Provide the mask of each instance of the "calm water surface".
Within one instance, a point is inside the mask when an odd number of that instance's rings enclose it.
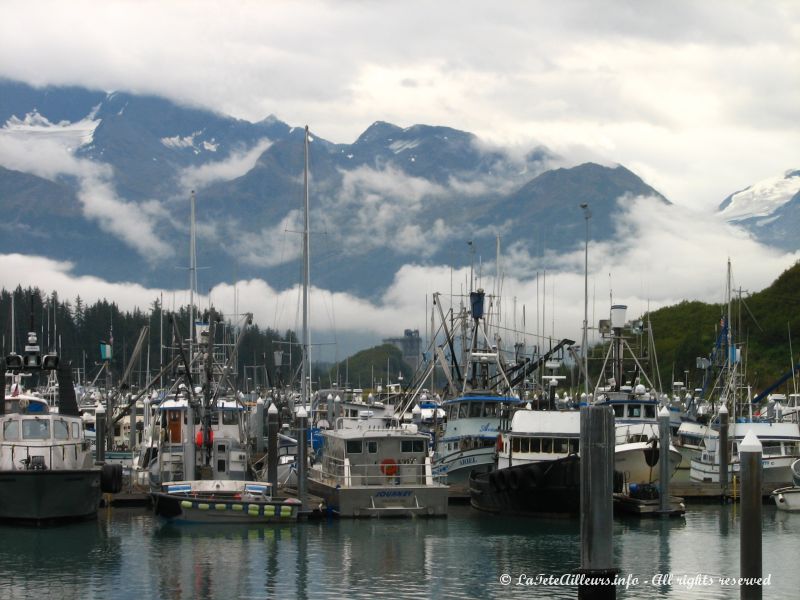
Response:
[[[0,599],[69,599],[104,598],[137,599],[387,598],[572,598],[578,594],[573,586],[515,586],[521,576],[560,576],[579,567],[579,524],[577,520],[514,520],[486,516],[466,506],[451,506],[449,518],[436,520],[340,520],[274,527],[169,525],[156,520],[144,509],[108,509],[95,521],[49,528],[0,526]],[[724,588],[718,583],[689,587],[689,580],[679,583],[680,576],[739,576],[739,507],[691,506],[684,520],[615,520],[615,563],[623,573],[640,580],[629,588],[619,588],[617,598],[739,598],[739,588]],[[789,515],[764,505],[764,575],[771,574],[771,585],[764,590],[764,598],[800,598],[800,568],[796,560],[800,542],[800,515]],[[673,585],[652,584],[658,574],[673,575]],[[500,581],[503,574],[511,576],[511,584],[504,586]]]

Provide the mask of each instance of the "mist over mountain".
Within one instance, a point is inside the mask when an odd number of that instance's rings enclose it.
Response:
[[[12,81],[0,81],[0,205],[7,217],[2,225],[4,250],[73,262],[75,275],[93,275],[111,282],[134,281],[150,287],[182,287],[188,258],[189,197],[192,189],[197,193],[198,266],[201,289],[240,279],[263,278],[278,290],[298,283],[303,193],[303,130],[269,116],[256,124],[156,97],[64,87],[35,88]],[[493,260],[497,237],[511,258],[503,268],[524,278],[538,257],[575,251],[583,246],[586,225],[580,203],[591,206],[591,240],[602,242],[616,236],[623,213],[639,197],[650,197],[669,208],[667,199],[626,167],[587,163],[571,166],[544,146],[521,153],[487,145],[472,134],[445,127],[419,125],[403,128],[378,120],[350,144],[331,142],[311,133],[310,176],[313,282],[320,287],[375,299],[405,264],[465,266],[474,260]],[[721,215],[749,229],[764,242],[786,249],[798,247],[789,234],[799,216],[796,194],[764,215],[752,208],[756,194],[735,193],[721,205]],[[785,176],[791,182],[800,181],[796,171]]]

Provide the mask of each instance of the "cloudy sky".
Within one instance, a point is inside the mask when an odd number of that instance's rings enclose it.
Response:
[[[639,306],[691,297],[719,301],[725,260],[731,256],[742,285],[755,290],[766,285],[797,258],[762,248],[724,225],[709,220],[699,232],[697,211],[711,211],[730,193],[800,165],[800,5],[796,2],[590,2],[473,2],[469,1],[405,2],[120,1],[20,2],[5,0],[0,7],[0,75],[33,84],[82,85],[93,88],[156,94],[254,121],[272,114],[293,125],[309,123],[318,134],[333,142],[351,142],[376,119],[404,126],[420,123],[450,126],[475,133],[489,143],[525,150],[542,143],[575,163],[589,160],[623,164],[686,211],[684,220],[654,224],[651,207],[631,215],[630,225],[650,249],[660,242],[676,251],[643,253],[645,246],[593,249],[592,288],[605,298],[613,288]],[[440,272],[409,269],[399,272],[380,305],[367,304],[356,298],[328,296],[339,327],[357,326],[356,316],[375,322],[375,331],[388,336],[379,324],[398,311],[424,316],[424,292],[413,307],[402,305],[398,290],[412,282],[427,292],[441,286]],[[32,258],[41,276],[72,289],[97,290],[97,296],[131,298],[130,289],[70,276],[70,266]],[[277,299],[295,292],[274,290],[264,281],[240,285],[240,303],[252,295],[250,308],[277,322]],[[564,271],[551,277],[554,298],[582,297],[581,256],[560,258]],[[537,278],[508,279],[503,291],[535,305]],[[4,286],[12,277],[6,254],[1,264]],[[615,273],[635,273],[634,281],[613,283]],[[559,316],[566,322],[582,315],[566,308]],[[140,290],[147,304],[154,290]],[[222,298],[231,290],[219,289],[211,292]]]

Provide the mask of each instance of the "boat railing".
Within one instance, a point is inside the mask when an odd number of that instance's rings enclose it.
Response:
[[[422,460],[410,459],[386,459],[373,463],[352,463],[349,458],[325,457],[322,462],[321,469],[321,476],[329,483],[343,487],[360,486],[415,485],[431,485],[435,483],[445,483],[445,478],[441,476],[433,476],[430,456]]]
[[[58,459],[60,455],[62,465],[66,465],[68,458],[73,458],[77,466],[79,459],[79,452],[82,453],[88,450],[88,443],[84,441],[72,442],[38,446],[13,442],[0,442],[0,447],[4,452],[9,448],[11,452],[11,456],[12,470],[18,461],[29,465],[32,457],[47,457],[48,461],[43,467],[51,470],[54,466],[54,457]],[[68,452],[71,447],[72,451]]]

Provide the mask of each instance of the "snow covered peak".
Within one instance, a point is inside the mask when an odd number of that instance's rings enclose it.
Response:
[[[800,170],[789,170],[782,176],[762,180],[743,190],[733,194],[726,199],[720,207],[720,214],[726,221],[737,221],[757,217],[765,217],[770,215],[793,198],[800,190]]]

